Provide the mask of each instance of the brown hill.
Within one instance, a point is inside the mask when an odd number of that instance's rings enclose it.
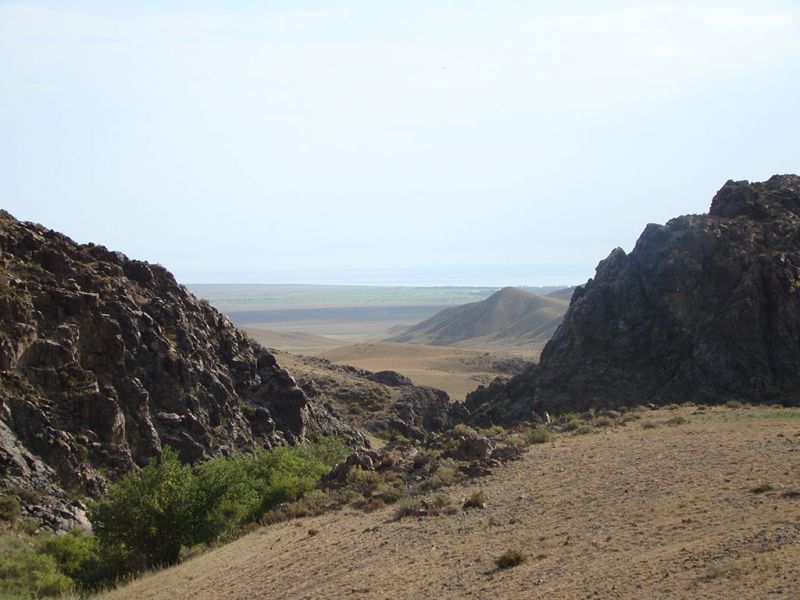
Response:
[[[178,449],[183,460],[192,461],[223,453],[302,441],[307,434],[340,434],[355,441],[361,437],[317,400],[308,397],[269,351],[244,337],[223,315],[188,292],[164,267],[134,260],[95,244],[79,245],[63,235],[34,224],[21,222],[0,210],[0,492],[19,496],[27,516],[37,517],[53,528],[65,528],[83,521],[81,503],[68,499],[77,495],[95,495],[103,489],[107,477],[115,477],[160,454],[164,444]]]
[[[577,289],[562,324],[542,353],[540,363],[508,382],[477,390],[466,399],[477,420],[504,422],[530,418],[532,413],[582,410],[591,407],[630,405],[648,402],[663,404],[688,401],[717,403],[740,398],[757,403],[800,403],[800,180],[799,176],[775,176],[765,183],[729,182],[714,197],[709,214],[678,217],[664,225],[648,225],[630,255],[618,248],[598,265],[595,278]]]
[[[511,287],[505,287],[485,300],[447,309],[391,338],[386,341],[448,346],[493,349],[513,349],[527,351],[531,354],[537,354],[557,328],[568,305],[568,301],[557,297],[543,296]]]

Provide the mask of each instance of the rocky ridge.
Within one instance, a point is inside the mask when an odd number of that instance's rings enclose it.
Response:
[[[542,414],[648,403],[659,405],[686,401],[718,403],[733,399],[759,403],[800,403],[800,176],[784,174],[760,183],[728,181],[714,197],[709,214],[681,216],[663,225],[648,224],[630,255],[618,248],[598,265],[595,277],[575,291],[564,320],[543,351],[540,362],[510,381],[479,388],[466,399],[474,422],[508,423]]]
[[[466,418],[467,412],[462,403],[452,402],[448,394],[442,390],[427,386],[415,385],[411,379],[393,371],[373,372],[352,366],[335,364],[324,358],[276,353],[280,360],[290,367],[296,378],[298,384],[309,397],[317,399],[337,413],[345,415],[350,423],[362,430],[384,438],[398,434],[411,440],[423,441],[429,433],[446,431]]]
[[[175,447],[185,461],[194,461],[217,455],[303,441],[309,434],[339,435],[358,443],[362,436],[319,401],[306,395],[271,353],[239,332],[226,317],[184,289],[164,267],[131,259],[96,244],[79,245],[63,235],[36,224],[21,222],[0,210],[0,493],[15,495],[27,516],[37,517],[54,530],[85,522],[81,502],[69,498],[100,493],[108,478],[114,478],[160,454],[165,444]]]

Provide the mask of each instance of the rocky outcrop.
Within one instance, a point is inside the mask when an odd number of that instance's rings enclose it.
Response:
[[[648,403],[659,404],[688,401],[714,403],[735,399],[759,403],[798,404],[800,396],[800,177],[778,175],[763,183],[729,182],[714,197],[709,214],[678,217],[663,225],[648,224],[630,255],[618,248],[598,265],[595,278],[576,290],[563,322],[544,350],[539,363],[507,383],[499,383],[478,389],[466,399],[475,421],[505,423],[539,414]]]
[[[68,495],[95,495],[103,489],[107,477],[116,477],[160,454],[165,444],[175,447],[187,462],[254,448],[301,442],[308,434],[336,434],[359,442],[360,436],[319,402],[309,398],[269,351],[243,336],[226,318],[205,302],[196,299],[163,267],[131,259],[98,245],[79,245],[63,235],[34,224],[21,222],[0,210],[0,493],[15,494],[29,514],[56,526],[79,521],[80,507],[67,500]],[[43,498],[38,505],[29,498]]]
[[[446,392],[432,387],[415,385],[411,379],[393,371],[373,372],[355,367],[335,364],[326,359],[316,357],[287,355],[282,354],[291,364],[299,385],[307,395],[317,399],[336,412],[348,415],[349,421],[362,429],[385,437],[398,434],[413,440],[424,440],[428,434],[447,430],[464,419],[466,412],[462,403],[453,403]]]

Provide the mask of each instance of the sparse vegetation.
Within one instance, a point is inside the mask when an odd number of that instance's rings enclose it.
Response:
[[[510,549],[505,552],[499,557],[495,561],[498,569],[507,569],[515,567],[525,562],[528,559],[523,551],[516,549]]]
[[[775,489],[773,485],[767,482],[763,482],[751,489],[750,491],[755,494],[761,494],[772,491]]]
[[[410,516],[418,516],[422,507],[422,504],[420,500],[416,498],[406,498],[399,502],[393,516],[393,520],[397,521]]]
[[[484,492],[481,490],[470,495],[463,504],[463,509],[475,508],[479,508],[481,509],[486,507],[486,498]]]
[[[684,424],[689,423],[688,419],[682,416],[675,416],[665,421],[664,424],[670,426],[675,426]]]
[[[0,521],[13,521],[19,518],[21,513],[21,508],[19,503],[16,498],[9,496],[0,496]]]
[[[479,437],[479,433],[473,428],[465,424],[459,423],[452,430],[454,434],[458,436],[462,436],[466,438],[475,438]]]
[[[527,443],[532,444],[541,444],[546,443],[551,441],[553,436],[551,432],[545,429],[539,428],[533,428],[525,433],[524,438]]]

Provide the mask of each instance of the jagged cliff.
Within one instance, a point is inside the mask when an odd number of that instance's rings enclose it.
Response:
[[[597,267],[596,276],[575,292],[563,322],[542,353],[540,363],[506,383],[478,389],[466,399],[475,421],[508,423],[547,411],[556,412],[647,403],[660,404],[689,401],[716,403],[738,398],[749,402],[796,404],[800,399],[800,178],[794,175],[776,176],[763,183],[729,182],[714,196],[709,214],[678,217],[663,225],[648,225],[630,255],[617,248]]]
[[[38,517],[51,527],[64,527],[82,520],[81,505],[68,497],[100,492],[108,476],[113,478],[159,454],[166,443],[176,448],[186,461],[248,449],[300,442],[309,434],[338,434],[357,442],[361,436],[319,402],[307,396],[271,353],[236,330],[227,318],[203,301],[198,301],[163,267],[135,260],[97,245],[79,245],[63,235],[35,224],[20,222],[0,210],[0,492],[16,493],[28,515]]]

